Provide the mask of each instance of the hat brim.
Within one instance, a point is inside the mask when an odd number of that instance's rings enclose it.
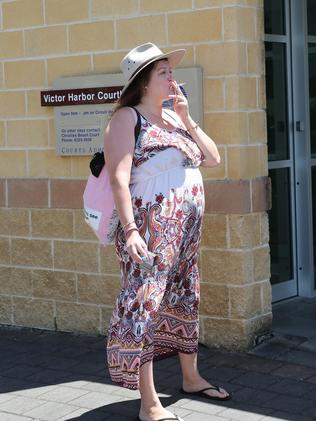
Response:
[[[151,59],[146,62],[138,69],[137,70],[127,82],[124,86],[121,92],[121,96],[141,71],[150,64],[154,62],[159,60],[168,59],[171,68],[175,68],[182,60],[185,54],[186,50],[184,49],[177,49],[179,50],[174,50],[168,53],[159,55]]]

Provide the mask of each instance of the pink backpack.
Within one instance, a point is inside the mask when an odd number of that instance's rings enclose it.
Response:
[[[105,164],[103,167],[98,177],[92,174],[89,175],[83,196],[84,210],[85,220],[92,229],[102,245],[108,245],[113,241],[115,233],[119,223],[118,215],[116,210],[109,178]]]
[[[92,174],[90,174],[83,194],[83,201],[85,220],[91,228],[99,240],[101,244],[105,246],[113,242],[117,228],[120,222],[115,205],[111,186],[107,170],[105,164],[103,152],[97,152],[90,163],[90,167]],[[137,116],[137,123],[135,127],[135,143],[140,132],[141,123],[140,116],[137,110],[135,109]]]

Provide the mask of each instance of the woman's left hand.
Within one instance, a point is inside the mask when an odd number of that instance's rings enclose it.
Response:
[[[189,109],[188,102],[186,98],[183,94],[181,90],[176,81],[172,81],[172,85],[174,88],[174,94],[169,95],[169,98],[173,99],[173,107],[178,116],[180,117],[183,122],[187,120],[189,116]]]

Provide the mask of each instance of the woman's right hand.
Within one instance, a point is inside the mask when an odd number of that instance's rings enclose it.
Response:
[[[147,248],[146,244],[140,235],[138,231],[139,230],[134,230],[129,233],[127,233],[128,236],[126,242],[126,248],[128,253],[132,259],[138,263],[142,263],[142,258],[140,257],[147,256]]]

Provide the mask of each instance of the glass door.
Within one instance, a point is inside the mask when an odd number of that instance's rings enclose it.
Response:
[[[316,0],[265,0],[265,41],[266,75],[267,119],[269,174],[272,182],[272,208],[269,212],[272,294],[274,302],[298,295],[308,297],[315,296],[316,282],[316,114]]]
[[[310,127],[310,167],[312,190],[312,208],[313,230],[313,282],[313,290],[316,290],[316,0],[307,0],[307,31],[308,53],[308,68],[309,100],[308,107],[309,105]]]
[[[288,1],[280,0],[265,0],[265,50],[266,72],[267,123],[268,145],[269,175],[272,185],[272,207],[269,213],[270,241],[271,269],[272,296],[274,302],[297,295],[298,291],[296,271],[296,244],[295,231],[296,217],[295,213],[294,168],[293,133],[292,126],[293,117],[291,108],[292,96],[290,17],[290,11]]]

